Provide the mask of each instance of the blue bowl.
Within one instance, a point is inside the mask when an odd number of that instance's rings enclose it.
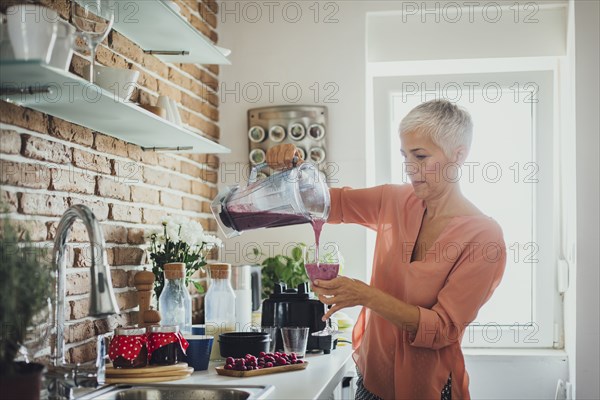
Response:
[[[192,325],[192,334],[195,335],[204,335],[206,334],[205,329],[205,324],[196,324]]]
[[[195,371],[200,371],[208,369],[212,347],[214,339],[213,336],[199,335],[184,335],[185,338],[189,343],[184,360],[189,366],[194,368]]]

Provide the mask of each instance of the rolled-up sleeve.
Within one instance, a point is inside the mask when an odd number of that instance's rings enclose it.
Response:
[[[364,189],[354,189],[347,187],[330,189],[331,205],[330,213],[327,222],[332,224],[349,223],[356,223],[370,228],[375,229],[378,221],[381,208],[382,198],[385,185]]]
[[[505,269],[506,259],[506,248],[501,235],[492,240],[479,241],[477,245],[473,244],[469,251],[464,251],[437,297],[437,302],[432,308],[419,307],[420,317],[419,324],[416,332],[409,336],[412,346],[436,350],[460,341],[466,328],[476,317],[479,310],[489,299],[500,282]]]

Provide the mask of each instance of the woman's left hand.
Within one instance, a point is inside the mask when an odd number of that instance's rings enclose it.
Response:
[[[344,308],[360,305],[365,305],[365,301],[369,298],[368,292],[373,288],[361,281],[342,276],[339,276],[331,280],[315,280],[312,285],[313,292],[317,295],[320,301],[327,305],[333,305],[322,318],[323,322],[336,312]]]

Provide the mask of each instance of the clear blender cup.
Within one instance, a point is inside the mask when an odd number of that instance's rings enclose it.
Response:
[[[266,163],[255,166],[251,172],[248,184],[245,188],[238,185],[228,187],[221,191],[213,201],[211,205],[212,212],[225,236],[229,238],[239,235],[242,231],[306,223],[318,219],[327,219],[330,208],[330,198],[325,176],[313,164],[306,162],[299,166],[273,174],[267,178],[257,181],[256,177],[259,170],[267,166]]]

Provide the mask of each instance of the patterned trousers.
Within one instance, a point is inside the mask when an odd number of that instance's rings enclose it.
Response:
[[[382,400],[381,398],[370,392],[365,388],[363,382],[363,378],[360,372],[357,367],[358,380],[357,378],[357,388],[355,396],[355,400]],[[441,393],[441,400],[451,400],[451,374],[448,380]]]

